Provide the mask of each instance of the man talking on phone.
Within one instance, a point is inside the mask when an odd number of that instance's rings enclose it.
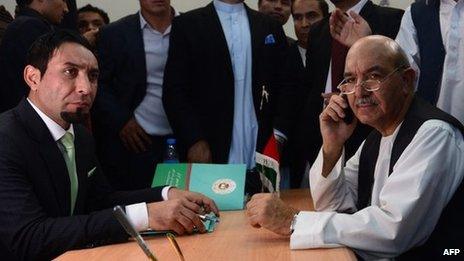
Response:
[[[347,246],[354,250],[363,259],[403,258],[409,260],[424,260],[442,256],[443,250],[454,244],[459,247],[464,241],[461,226],[464,211],[463,204],[464,195],[461,183],[464,175],[464,144],[463,137],[464,127],[453,117],[415,96],[414,89],[415,71],[410,67],[407,57],[396,42],[384,36],[370,36],[358,40],[348,52],[343,81],[338,87],[341,93],[348,96],[348,103],[340,95],[333,95],[319,118],[323,145],[315,162],[310,171],[311,194],[316,212],[310,211],[299,211],[284,204],[277,196],[269,194],[256,194],[247,205],[247,213],[251,225],[266,228],[277,233],[290,237],[290,248],[295,249]],[[352,134],[358,121],[374,128],[352,158],[345,163],[344,143]],[[357,119],[349,125],[342,120],[346,117],[344,109],[351,107]]]

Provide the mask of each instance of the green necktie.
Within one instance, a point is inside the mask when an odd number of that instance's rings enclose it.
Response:
[[[78,182],[77,175],[75,158],[74,137],[70,132],[66,132],[64,136],[60,138],[60,143],[64,146],[64,151],[62,151],[66,164],[69,176],[70,182],[71,187],[70,188],[71,196],[70,194],[71,204],[71,216],[74,209],[78,191]]]

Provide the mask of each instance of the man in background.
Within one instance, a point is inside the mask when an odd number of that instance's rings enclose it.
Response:
[[[289,128],[294,119],[293,102],[298,98],[294,75],[296,70],[290,69],[287,60],[288,45],[281,24],[270,17],[250,9],[240,0],[214,0],[208,6],[185,13],[174,19],[169,57],[166,67],[163,91],[163,103],[175,135],[186,145],[188,162],[246,164],[248,169],[255,168],[255,151],[262,151],[272,136],[276,137],[280,146],[284,144]]]
[[[290,44],[289,56],[297,63],[299,84],[299,88],[301,88],[302,97],[307,97],[308,94],[309,76],[306,72],[306,59],[309,34],[311,27],[322,19],[328,16],[328,4],[323,0],[294,0],[292,3],[292,14],[295,32],[298,40]],[[284,152],[283,165],[287,168],[283,168],[281,172],[284,173],[288,172],[290,174],[286,174],[290,177],[290,186],[293,188],[297,188],[301,186],[307,187],[309,185],[306,174],[305,176],[302,171],[299,172],[294,170],[294,166],[298,163],[301,151],[298,151],[299,145],[295,135],[300,125],[306,123],[298,121],[295,121],[291,134],[289,136],[289,142],[288,146]],[[298,113],[300,113],[305,99],[302,99]]]
[[[92,46],[95,46],[98,33],[101,27],[110,23],[110,20],[107,13],[103,10],[99,8],[93,6],[89,4],[77,9],[77,26],[79,33],[87,39]]]
[[[290,16],[291,10],[291,0],[258,0],[258,11],[264,14],[268,15],[277,21],[283,26],[284,25],[288,22]],[[296,41],[292,38],[287,36],[288,43],[291,44],[295,42]]]
[[[306,65],[306,52],[309,39],[309,33],[311,26],[318,22],[322,19],[328,16],[328,6],[325,0],[292,0],[292,6],[291,10],[294,24],[294,28],[297,39],[296,46],[300,54],[302,63],[304,68]]]
[[[7,26],[10,23],[13,21],[13,17],[11,15],[5,8],[2,4],[0,7],[0,44]]]
[[[54,26],[60,23],[64,15],[69,11],[65,0],[51,0],[47,1],[35,0],[16,0],[18,11],[17,15],[14,21],[9,24],[6,30],[2,41],[0,45],[0,112],[13,108],[27,93],[29,89],[23,78],[23,70],[25,66],[27,51],[35,40],[40,36],[53,30]]]
[[[100,69],[99,87],[100,91],[95,104],[93,121],[97,143],[98,156],[111,184],[117,189],[136,189],[150,187],[157,163],[162,162],[166,139],[172,135],[171,127],[167,119],[162,103],[164,70],[170,44],[171,22],[175,15],[175,11],[170,5],[170,0],[157,1],[140,0],[140,11],[135,14],[127,16],[103,28],[101,32],[97,43]]]

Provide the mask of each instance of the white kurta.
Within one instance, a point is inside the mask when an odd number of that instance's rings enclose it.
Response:
[[[347,246],[355,250],[358,254],[367,259],[392,258],[407,250],[424,242],[432,232],[442,211],[461,182],[464,175],[464,142],[461,132],[447,123],[439,120],[428,120],[421,126],[411,142],[406,148],[394,166],[392,174],[388,177],[391,150],[400,126],[390,136],[382,138],[378,158],[375,169],[371,206],[358,211],[356,209],[359,159],[363,143],[343,169],[344,156],[341,157],[326,179],[321,175],[323,158],[321,151],[310,172],[310,187],[315,208],[318,212],[303,211],[298,215],[294,232],[291,237],[290,246],[294,249]],[[347,211],[354,214],[336,213]]]

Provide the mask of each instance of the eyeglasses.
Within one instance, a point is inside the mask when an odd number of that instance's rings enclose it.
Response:
[[[403,65],[398,67],[387,75],[381,79],[378,79],[378,75],[374,74],[369,75],[369,78],[363,81],[359,84],[363,89],[367,91],[372,92],[379,90],[382,83],[386,81],[392,75],[402,69],[406,69],[408,67]],[[356,82],[356,78],[352,77],[348,77],[350,78],[346,78],[338,85],[337,89],[339,89],[341,93],[346,95],[354,93],[356,88],[357,83]]]

